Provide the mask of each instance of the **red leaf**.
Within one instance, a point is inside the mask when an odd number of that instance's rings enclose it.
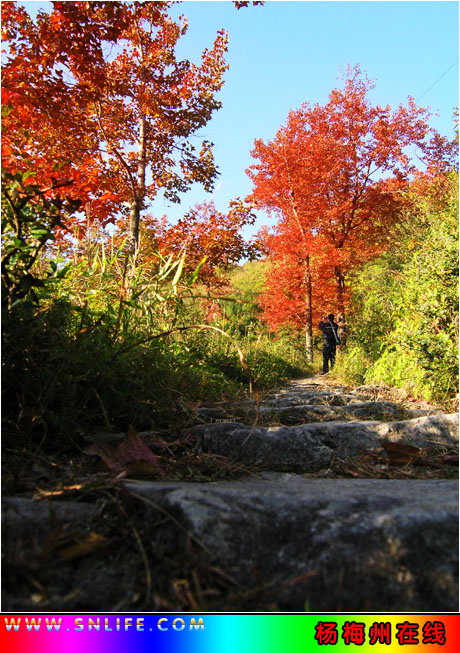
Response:
[[[115,473],[125,472],[137,475],[148,475],[155,474],[164,475],[158,459],[139,437],[134,427],[131,424],[127,433],[122,441],[112,442],[97,442],[89,447],[86,451],[86,453],[100,456],[109,469]]]

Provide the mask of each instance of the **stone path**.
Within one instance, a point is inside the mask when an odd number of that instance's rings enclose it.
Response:
[[[434,481],[314,479],[279,473],[263,473],[261,478],[208,484],[132,482],[127,485],[130,490],[171,511],[203,545],[212,560],[245,587],[265,586],[272,591],[278,608],[284,611],[366,611],[437,612],[457,610],[458,594],[458,494],[456,481]],[[147,504],[146,519],[153,512]]]
[[[326,378],[318,376],[313,378],[292,382],[284,389],[264,396],[260,408],[260,417],[256,427],[251,426],[256,413],[254,402],[249,402],[198,409],[198,415],[205,421],[194,430],[199,440],[197,450],[233,457],[248,463],[262,462],[285,470],[307,472],[325,468],[334,457],[345,459],[359,455],[363,450],[374,451],[380,449],[383,441],[404,443],[419,447],[436,446],[455,446],[458,442],[458,414],[446,415],[434,407],[412,408],[378,397],[382,390],[374,386],[363,386],[351,392],[340,386],[331,386]]]
[[[127,480],[123,482],[125,495],[142,507],[135,523],[156,543],[158,517],[168,515],[163,526],[165,538],[172,525],[188,535],[184,547],[194,542],[201,558],[250,592],[256,590],[266,594],[278,611],[429,612],[458,611],[458,480],[444,480],[357,478],[328,478],[314,473],[327,471],[332,461],[382,451],[382,444],[394,443],[451,450],[458,445],[458,418],[426,405],[408,407],[383,395],[381,389],[368,386],[349,391],[319,376],[289,383],[283,390],[265,395],[261,403],[259,422],[254,428],[255,402],[226,403],[197,409],[191,435],[197,455],[213,453],[250,465],[258,462],[265,472],[233,481],[206,483],[140,480]],[[74,522],[94,519],[89,503],[49,502],[41,518],[30,500],[9,498],[3,513],[3,528],[7,529],[9,547],[49,519],[54,503]],[[98,606],[102,612],[110,604]]]

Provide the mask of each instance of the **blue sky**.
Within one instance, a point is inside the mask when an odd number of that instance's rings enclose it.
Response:
[[[185,14],[190,25],[187,35],[180,40],[178,57],[198,61],[203,49],[212,46],[217,30],[224,28],[229,32],[228,69],[220,96],[223,106],[200,134],[215,143],[215,157],[221,173],[212,196],[198,186],[185,195],[181,205],[174,205],[159,197],[150,211],[158,215],[166,214],[172,222],[186,213],[191,205],[212,198],[219,210],[225,211],[230,200],[237,196],[244,197],[251,191],[251,183],[244,170],[253,162],[250,151],[256,138],[271,139],[286,120],[289,110],[298,108],[303,101],[326,103],[331,90],[340,85],[339,71],[358,63],[377,84],[370,96],[373,102],[394,107],[406,102],[408,94],[440,115],[432,117],[431,124],[444,135],[453,136],[453,112],[458,103],[458,1],[452,1],[266,1],[264,5],[236,10],[230,0],[202,2],[188,0],[172,8],[173,15]],[[41,7],[49,10],[50,2],[23,2],[29,11]],[[246,232],[248,236],[268,220],[260,213],[257,225]]]

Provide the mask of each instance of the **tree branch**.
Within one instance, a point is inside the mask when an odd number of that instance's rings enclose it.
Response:
[[[98,124],[100,129],[107,144],[109,153],[111,150],[115,155],[124,168],[126,172],[130,182],[134,196],[137,197],[137,187],[131,172],[129,165],[125,160],[118,150],[110,141],[101,122],[100,104],[99,102],[95,105],[96,109],[96,115]]]

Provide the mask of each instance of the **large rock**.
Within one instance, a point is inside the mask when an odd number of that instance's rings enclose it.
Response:
[[[13,613],[32,612],[69,612],[74,613],[103,611],[108,612],[130,611],[138,609],[136,601],[142,581],[139,573],[142,563],[136,549],[130,548],[129,537],[125,537],[126,545],[120,543],[120,536],[117,530],[123,529],[126,522],[117,520],[117,513],[110,509],[113,504],[108,500],[108,506],[77,501],[49,500],[34,500],[21,497],[5,497],[2,502],[2,608]]]
[[[313,391],[306,390],[304,391],[279,393],[268,395],[263,398],[263,405],[268,406],[277,407],[281,406],[298,405],[308,405],[321,403],[325,405],[336,406],[343,406],[350,403],[362,401],[362,398],[359,398],[352,394],[348,394],[335,391],[322,391],[317,390]]]
[[[248,588],[260,586],[282,611],[305,611],[437,612],[458,610],[458,486],[457,481],[308,479],[288,474],[266,473],[263,478],[206,484],[177,483],[127,482],[127,489],[151,502],[146,504],[146,523],[154,504],[175,517],[202,546],[202,553]]]
[[[458,445],[459,431],[459,413],[452,414],[444,414],[425,416],[403,421],[381,423],[377,429],[379,436],[384,439],[394,442],[402,441],[415,446],[426,447],[433,445]]]
[[[316,404],[286,405],[280,404],[273,405],[261,404],[259,412],[259,424],[278,423],[284,425],[292,425],[317,422],[359,419],[368,420],[379,420],[400,419],[405,411],[398,405],[389,401],[369,402],[350,403],[343,406],[335,406],[324,404]],[[197,409],[197,415],[200,420],[211,423],[227,421],[240,422],[253,421],[258,409],[254,404],[243,409],[234,406],[232,410],[224,407],[205,407]]]
[[[251,427],[233,423],[221,423],[195,426],[195,433],[198,440],[197,449],[204,451],[240,459],[246,462],[261,462],[278,467],[288,466],[298,470],[312,471],[329,464],[333,456],[344,458],[358,454],[364,449],[372,450],[381,446],[382,441],[402,442],[422,447],[435,445],[458,445],[458,414],[421,417],[405,421],[389,422],[368,421],[324,422],[285,427]]]
[[[98,506],[82,502],[36,500],[20,497],[5,497],[2,502],[2,513],[1,517],[2,529],[2,544],[3,554],[10,555],[16,551],[19,542],[26,546],[34,541],[36,545],[52,533],[56,534],[56,539],[63,531],[63,527],[83,525],[85,526],[96,517],[99,511]]]

